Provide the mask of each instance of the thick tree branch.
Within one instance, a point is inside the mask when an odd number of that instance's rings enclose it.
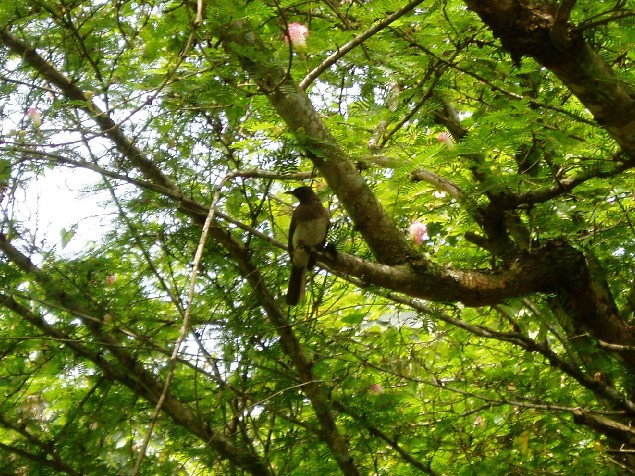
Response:
[[[427,264],[421,267],[416,263],[395,266],[391,266],[370,262],[346,253],[339,253],[335,259],[325,253],[322,257],[323,262],[336,271],[356,276],[369,286],[375,285],[416,297],[437,302],[460,302],[469,306],[482,306],[496,304],[505,299],[536,292],[553,290],[563,285],[567,276],[574,275],[578,277],[585,267],[582,255],[567,244],[554,243],[526,255],[516,260],[510,267],[494,272],[457,270]]]
[[[539,292],[557,294],[560,308],[599,339],[624,346],[635,346],[635,335],[632,328],[619,315],[607,285],[596,277],[596,273],[588,271],[595,266],[587,263],[584,255],[566,243],[553,242],[530,252],[526,252],[505,267],[495,272],[471,271],[451,269],[426,264],[420,270],[417,264],[390,266],[369,262],[345,253],[339,253],[336,258],[323,255],[321,261],[336,272],[357,276],[367,286],[378,286],[411,296],[437,302],[460,302],[469,306],[483,306],[496,304],[511,298]],[[621,352],[620,357],[629,368],[635,369],[635,352]]]
[[[325,391],[315,379],[312,368],[312,364],[304,352],[300,342],[295,334],[291,323],[280,307],[279,303],[270,293],[260,272],[251,262],[249,256],[249,250],[245,248],[228,233],[224,240],[224,245],[239,267],[242,275],[246,278],[264,309],[268,317],[275,327],[280,337],[282,345],[300,376],[303,390],[309,399],[320,424],[320,437],[326,442],[335,458],[343,474],[348,475],[360,475],[359,471],[348,451],[345,439],[339,432],[335,421],[335,417],[329,404],[329,400]]]
[[[483,22],[489,26],[505,47],[517,61],[523,56],[530,56],[557,75],[560,79],[593,115],[598,123],[606,129],[631,159],[635,159],[635,92],[625,81],[618,79],[609,66],[577,32],[569,32],[568,40],[555,45],[551,33],[556,20],[556,13],[547,3],[536,1],[508,0],[464,0],[468,7],[479,15]],[[566,10],[571,2],[564,2],[562,17],[566,17]],[[556,32],[560,36],[559,27],[556,24]]]
[[[575,422],[579,424],[583,424],[592,428],[602,434],[606,435],[611,438],[625,444],[630,448],[635,437],[635,429],[633,429],[631,425],[623,424],[602,416],[593,414],[582,409],[576,409],[573,413]]]
[[[390,219],[370,188],[364,181],[345,151],[339,145],[326,126],[306,95],[291,78],[287,77],[286,69],[275,61],[271,53],[260,40],[250,22],[244,19],[235,21],[228,25],[220,32],[220,36],[227,51],[238,59],[244,70],[248,72],[296,137],[303,145],[310,158],[336,194],[365,240],[379,261],[385,263],[403,263],[406,257],[414,253],[403,235]],[[248,57],[244,51],[252,51]]]
[[[577,0],[561,0],[556,12],[553,25],[550,32],[551,39],[558,48],[565,50],[571,46],[571,40],[568,34],[569,18],[572,10]]]

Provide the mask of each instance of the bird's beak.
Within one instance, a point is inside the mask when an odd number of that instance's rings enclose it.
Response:
[[[283,193],[288,194],[292,194],[295,192],[291,191],[286,191]]]

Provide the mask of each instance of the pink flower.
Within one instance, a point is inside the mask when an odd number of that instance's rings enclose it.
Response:
[[[384,393],[384,389],[383,388],[380,384],[377,383],[370,386],[370,393],[376,395],[380,395]]]
[[[409,229],[410,237],[417,245],[420,245],[424,240],[428,238],[426,226],[418,220],[414,220],[411,224]]]
[[[443,143],[445,143],[448,149],[452,149],[454,147],[454,143],[452,139],[451,135],[446,132],[440,132],[437,136],[437,141]]]
[[[31,120],[35,127],[40,127],[42,123],[42,118],[41,113],[37,108],[31,107],[26,112],[25,116],[26,116]]]
[[[285,36],[285,41],[289,42],[290,41],[293,47],[298,51],[306,51],[306,41],[309,35],[309,31],[307,27],[303,24],[294,22],[289,24],[287,33]]]

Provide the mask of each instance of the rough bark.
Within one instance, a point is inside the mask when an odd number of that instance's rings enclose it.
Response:
[[[250,21],[242,19],[232,22],[219,33],[226,49],[230,54],[237,58],[243,68],[252,78],[299,141],[303,144],[305,151],[336,194],[359,231],[379,262],[390,264],[403,263],[412,251],[404,236],[397,228],[349,158],[347,153],[336,141],[313,106],[305,92],[288,76],[285,68],[273,60],[271,53],[260,40]],[[252,51],[248,57],[243,51]]]
[[[635,159],[635,92],[629,84],[617,78],[611,68],[593,49],[576,30],[574,26],[562,21],[555,23],[556,8],[538,1],[520,0],[464,0],[468,7],[475,12],[500,40],[504,48],[508,50],[516,61],[520,61],[523,56],[530,56],[554,73],[584,105],[593,115],[599,125],[606,129],[631,159]]]
[[[425,258],[412,253],[402,234],[398,232],[345,153],[336,142],[311,104],[309,99],[287,75],[286,70],[271,60],[272,56],[258,39],[257,33],[246,20],[240,20],[226,27],[221,36],[228,51],[237,57],[244,68],[257,83],[292,131],[304,141],[307,152],[347,210],[374,251],[389,243],[388,260],[372,263],[342,254],[334,261],[324,256],[324,263],[343,273],[356,276],[369,285],[377,285],[413,296],[439,302],[461,302],[470,306],[492,305],[509,298],[540,292],[558,293],[564,310],[599,338],[621,345],[634,345],[635,340],[629,327],[619,317],[608,288],[595,280],[589,271],[583,254],[566,243],[551,243],[530,253],[520,253],[502,269],[493,271],[458,270],[435,265]],[[550,41],[548,28],[553,22],[548,12],[538,9],[516,12],[519,2],[493,2],[500,6],[500,24],[497,29],[524,27],[533,40],[527,38],[527,44],[536,48],[535,41]],[[635,370],[635,356],[621,355],[628,367]],[[552,46],[543,55],[547,58],[562,54]],[[248,58],[241,53],[246,47],[257,52]],[[402,255],[406,260],[395,261],[393,257]],[[535,19],[536,25],[528,24]]]
[[[278,332],[285,350],[290,357],[299,375],[305,392],[320,423],[320,436],[327,443],[344,474],[354,476],[359,474],[354,462],[348,451],[346,442],[338,431],[334,414],[330,409],[325,391],[313,378],[312,364],[303,352],[301,344],[287,318],[274,298],[269,292],[258,270],[249,261],[248,254],[229,232],[218,226],[211,226],[210,235],[227,250],[239,265],[240,270],[258,295],[259,300]],[[203,224],[208,210],[203,206],[185,197],[176,186],[124,133],[113,120],[91,102],[82,90],[19,38],[7,31],[0,29],[0,41],[24,58],[26,62],[63,91],[67,98],[78,102],[78,106],[96,122],[105,136],[112,140],[125,158],[145,176],[148,188],[170,197],[177,203],[180,210],[188,215],[198,224]],[[182,403],[168,395],[162,407],[173,419],[201,438],[223,457],[253,474],[262,475],[270,474],[269,467],[256,456],[233,446],[220,435],[201,425],[189,428],[197,419]],[[117,378],[123,384],[129,386],[151,402],[156,403],[163,387],[139,362],[122,349],[118,342],[112,341],[112,351],[137,379],[132,381],[137,387],[130,386],[128,381]],[[10,259],[26,272],[38,272],[28,259],[12,246],[5,236],[0,235],[0,248]],[[89,320],[86,325],[107,344],[110,340],[97,325],[91,324]],[[66,297],[59,295],[60,300],[65,301]],[[123,374],[114,374],[119,377]]]
[[[479,16],[510,53],[516,62],[520,62],[524,56],[529,56],[554,73],[593,115],[598,124],[608,132],[631,160],[635,158],[635,92],[629,84],[617,78],[611,68],[584,39],[569,21],[569,15],[576,2],[565,1],[550,5],[534,0],[464,0],[467,6]],[[588,263],[581,263],[579,279],[574,275],[562,280],[558,294],[566,298],[558,306],[578,325],[589,331],[593,338],[619,345],[608,347],[616,348],[622,346],[621,351],[615,354],[631,372],[635,370],[634,329],[623,320],[617,309],[607,284],[602,278],[596,264],[590,259]],[[580,411],[573,419],[578,423],[585,424],[606,435],[623,450],[632,451],[632,438],[630,426],[595,416],[587,415]],[[625,457],[622,462],[631,468],[635,466],[633,458]],[[557,273],[562,271],[558,268],[551,271]]]
[[[336,271],[356,276],[369,285],[376,285],[417,297],[440,302],[460,302],[470,306],[491,305],[513,297],[542,292],[559,295],[560,307],[598,339],[624,347],[618,354],[629,370],[635,370],[635,339],[632,328],[619,317],[607,285],[593,273],[583,254],[566,243],[552,243],[531,252],[520,253],[503,268],[493,271],[457,270],[436,265],[413,252],[403,234],[394,224],[354,166],[352,161],[331,135],[306,95],[287,74],[285,69],[273,61],[249,24],[243,20],[231,24],[221,34],[226,48],[239,60],[304,147],[306,152],[340,200],[380,263],[371,263],[346,254],[333,258],[324,255],[323,261]],[[528,54],[554,72],[581,101],[631,158],[635,158],[635,96],[626,83],[617,79],[609,67],[572,28],[555,28],[555,11],[541,4],[517,0],[495,1],[466,0],[466,4],[479,15],[517,60]],[[303,352],[298,339],[276,300],[267,289],[261,275],[249,260],[248,253],[227,231],[215,226],[211,235],[226,248],[249,282],[278,332],[286,352],[294,363],[321,426],[321,437],[326,441],[345,474],[357,474],[357,470],[347,450],[344,438],[338,433],[334,415],[324,391],[314,380],[310,362]],[[198,221],[205,217],[206,208],[184,198],[170,180],[128,140],[114,122],[92,104],[84,93],[11,33],[0,29],[0,40],[63,92],[97,122],[103,133],[115,143],[120,151],[161,192],[173,198],[182,210]],[[136,362],[121,354],[118,361],[136,375],[135,384],[146,382],[144,394],[150,401],[161,392],[160,384],[147,379]],[[168,401],[165,410],[179,415],[185,425],[192,421],[175,402]],[[257,53],[246,57],[235,45],[246,46]],[[198,429],[196,433],[216,444],[216,439]],[[228,450],[216,446],[221,455]],[[19,265],[20,258],[14,255],[14,262]]]

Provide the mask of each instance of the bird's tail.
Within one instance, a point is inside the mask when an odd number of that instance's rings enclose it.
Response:
[[[306,274],[306,267],[302,266],[292,266],[288,287],[288,291],[286,299],[289,306],[294,306],[304,299]]]

